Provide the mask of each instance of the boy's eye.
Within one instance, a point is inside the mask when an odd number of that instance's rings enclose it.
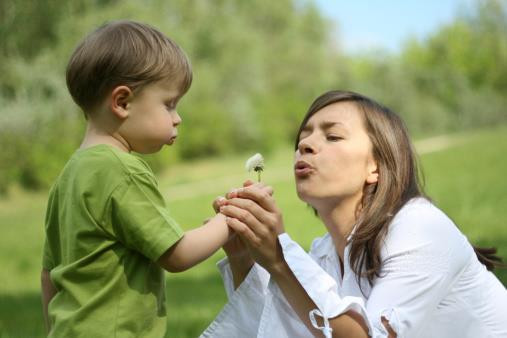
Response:
[[[176,105],[175,102],[170,102],[165,105],[167,110],[171,110],[171,111],[175,109]]]

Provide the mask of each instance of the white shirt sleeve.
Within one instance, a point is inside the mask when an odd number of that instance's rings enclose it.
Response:
[[[242,283],[235,291],[234,288],[232,274],[227,257],[217,263],[222,276],[227,296],[229,301],[215,319],[201,335],[200,337],[230,338],[245,337],[256,337],[262,313],[264,308],[269,278],[269,273],[258,264],[254,264]]]
[[[326,326],[327,319],[333,318],[350,310],[360,313],[363,317],[367,318],[366,308],[363,299],[358,297],[341,297],[338,292],[338,287],[336,281],[295,242],[290,238],[288,234],[280,234],[279,239],[283,251],[284,257],[289,267],[301,285],[318,308],[309,313],[310,321],[314,322],[316,318],[311,318],[316,315],[324,318],[325,323],[323,327],[319,327],[315,322],[315,328],[320,329],[325,337],[331,337],[332,332],[328,323]],[[277,288],[273,293],[274,298],[284,298],[282,292]],[[297,337],[308,337],[307,331],[303,334],[297,335]],[[370,332],[372,329],[370,323],[368,322]],[[294,311],[293,316],[297,316]]]
[[[328,274],[296,243],[286,234],[281,234],[279,238],[286,261],[300,283],[317,306],[317,314],[329,320],[349,310],[354,310],[363,316],[368,326],[370,337],[387,337],[388,333],[381,321],[382,315],[386,318],[399,338],[417,336],[420,327],[450,289],[454,281],[465,267],[473,251],[465,238],[442,212],[428,202],[427,205],[417,206],[400,211],[391,225],[383,250],[381,276],[375,280],[366,304],[361,297],[340,297],[335,280]],[[321,328],[324,335],[330,336],[329,326]],[[273,291],[274,298],[284,298],[280,291]]]
[[[378,335],[386,335],[385,329],[381,322],[381,316],[385,317],[399,337],[412,337],[421,335],[420,329],[442,299],[446,296],[474,253],[466,238],[459,231],[450,219],[427,200],[410,207],[402,209],[390,226],[382,252],[382,268],[380,272],[380,277],[376,279],[366,304],[368,316]]]
[[[382,265],[379,277],[374,282],[366,298],[341,295],[337,281],[322,268],[317,262],[286,234],[280,234],[279,239],[286,262],[317,308],[309,312],[310,320],[317,315],[324,318],[324,327],[313,326],[322,330],[324,337],[331,337],[330,325],[326,322],[350,310],[356,311],[363,317],[368,327],[369,335],[376,338],[388,337],[388,333],[380,319],[385,316],[398,338],[424,336],[423,327],[428,327],[428,318],[449,292],[455,281],[466,267],[474,252],[467,240],[459,231],[450,219],[428,201],[406,205],[395,217],[389,228],[381,253]],[[222,311],[201,337],[278,337],[309,337],[310,333],[289,304],[281,291],[265,270],[256,264],[238,289],[234,291],[232,283],[232,275],[226,261],[219,262],[229,300]],[[324,249],[331,251],[334,247]]]

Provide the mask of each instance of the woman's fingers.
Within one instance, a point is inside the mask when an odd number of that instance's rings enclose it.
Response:
[[[231,217],[227,217],[226,221],[229,227],[232,228],[243,242],[249,251],[251,258],[261,265],[267,270],[271,272],[273,268],[279,265],[283,259],[283,255],[279,244],[277,235],[272,232],[267,231],[267,227],[260,228],[265,234],[260,234],[253,229],[250,224],[247,224],[236,218]],[[225,208],[236,208],[233,206],[226,206]]]
[[[237,219],[247,226],[257,235],[261,235],[264,237],[268,230],[266,226],[259,222],[260,221],[247,210],[238,207],[233,205],[225,205],[220,208],[221,213],[228,217]]]
[[[258,247],[262,243],[260,239],[256,235],[248,226],[239,220],[235,218],[227,217],[226,222],[229,227],[233,229],[240,238],[251,246]]]
[[[255,186],[250,186],[242,189],[238,189],[235,197],[238,197],[252,200],[258,204],[263,208],[271,212],[277,212],[276,202],[272,196],[273,192],[272,188],[268,186],[259,187]]]
[[[262,182],[258,182],[256,183],[250,180],[248,180],[244,182],[243,185],[244,188],[252,186],[262,189],[266,190],[267,193],[272,196],[274,194],[274,190],[273,189],[271,186],[267,186],[263,183]]]
[[[255,202],[249,199],[239,198],[234,198],[226,201],[226,205],[232,205],[247,211],[255,217],[260,223],[270,225],[274,222],[274,219],[272,213],[264,209]]]
[[[259,182],[255,183],[249,180],[248,180],[243,183],[243,188],[240,188],[232,189],[227,193],[225,197],[228,199],[238,197],[238,193],[246,188],[251,189],[249,188],[259,189],[263,191],[264,191],[271,196],[272,196],[274,192],[272,187],[271,186],[267,186],[263,183]]]
[[[262,182],[258,182],[256,183],[250,180],[248,180],[243,183],[243,187],[242,188],[238,188],[232,189],[227,193],[225,197],[228,199],[238,197],[238,193],[246,189],[254,189],[264,193],[270,196],[274,195],[274,191],[271,186],[267,186],[263,183]]]

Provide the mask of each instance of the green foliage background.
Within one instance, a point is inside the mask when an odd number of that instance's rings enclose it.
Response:
[[[498,248],[500,257],[507,258],[507,228],[506,223],[507,183],[503,178],[507,169],[507,159],[504,155],[507,151],[507,125],[503,127],[465,133],[451,136],[451,146],[443,150],[422,154],[421,161],[427,181],[426,190],[436,204],[452,218],[471,243],[481,246]],[[40,296],[40,284],[41,256],[44,234],[43,223],[47,192],[30,192],[15,190],[8,200],[0,200],[0,321],[0,337],[44,337]],[[200,160],[189,163],[177,163],[159,175],[160,188],[175,219],[186,229],[194,228],[213,213],[210,203],[218,195],[246,179],[256,177],[245,172],[243,166],[246,155],[238,155],[225,158]],[[222,249],[214,256],[186,272],[167,275],[168,337],[197,337],[217,315],[226,301],[226,295],[215,263],[224,256]],[[284,147],[275,151],[266,158],[266,169],[263,173],[263,181],[273,185],[277,202],[283,212],[286,231],[307,250],[314,238],[325,234],[325,227],[305,204],[297,198],[292,173],[292,150]],[[498,269],[495,273],[503,284],[507,286],[507,269]]]
[[[44,188],[50,185],[69,156],[80,142],[84,125],[82,114],[67,93],[64,80],[65,67],[72,50],[85,35],[105,22],[118,19],[132,19],[148,23],[158,28],[179,43],[192,60],[195,80],[189,93],[183,98],[179,109],[184,121],[180,131],[184,140],[169,157],[163,153],[148,158],[156,170],[181,160],[243,152],[254,148],[266,153],[291,140],[304,112],[315,97],[328,89],[341,88],[355,90],[375,98],[401,114],[414,135],[428,135],[499,123],[507,120],[505,111],[507,84],[507,5],[501,0],[478,1],[470,10],[464,10],[450,23],[442,27],[424,40],[409,40],[397,55],[376,51],[359,55],[344,55],[333,36],[333,28],[310,0],[249,1],[227,0],[177,0],[119,1],[113,0],[75,1],[3,0],[0,5],[0,148],[0,192],[5,194],[13,183],[32,189]]]
[[[314,98],[328,89],[350,89],[371,96],[401,114],[415,138],[459,132],[459,138],[466,141],[455,147],[422,156],[428,193],[443,210],[450,215],[474,244],[499,247],[500,256],[507,257],[507,228],[505,224],[507,129],[495,126],[507,123],[507,4],[501,0],[477,0],[471,8],[459,12],[453,21],[439,28],[423,40],[409,39],[396,54],[380,50],[351,55],[344,53],[333,37],[334,27],[316,8],[311,0],[246,1],[236,0],[121,0],[1,0],[0,5],[0,232],[0,337],[37,337],[43,335],[39,287],[40,257],[43,240],[43,223],[47,189],[81,140],[85,125],[83,116],[67,92],[64,79],[66,63],[73,49],[86,34],[105,22],[118,19],[133,19],[151,24],[175,40],[189,54],[194,70],[194,83],[178,107],[184,121],[179,131],[182,137],[173,148],[147,158],[161,177],[161,188],[177,220],[187,229],[197,226],[211,211],[209,204],[214,197],[247,178],[242,171],[243,160],[254,151],[266,154],[268,167],[262,178],[275,187],[277,201],[284,212],[287,231],[307,249],[313,237],[324,233],[323,227],[295,196],[291,171],[292,151],[288,145],[306,109]],[[218,253],[198,267],[182,274],[169,275],[167,289],[169,310],[168,337],[196,337],[216,315],[225,302],[225,295],[214,263],[224,254]],[[497,275],[506,286],[507,270],[499,270]]]

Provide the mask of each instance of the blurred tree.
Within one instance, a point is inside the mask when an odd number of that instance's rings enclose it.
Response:
[[[109,20],[130,19],[151,24],[175,40],[188,54],[193,65],[194,79],[192,87],[179,106],[183,121],[180,131],[181,138],[169,152],[146,157],[156,170],[178,160],[253,150],[268,152],[279,144],[290,142],[308,106],[317,95],[332,88],[350,89],[372,96],[401,114],[414,134],[426,135],[506,121],[507,89],[507,5],[501,0],[478,0],[471,9],[462,11],[453,22],[442,27],[425,40],[409,40],[400,53],[395,55],[380,51],[352,56],[343,55],[333,36],[333,28],[317,9],[312,0],[247,1],[233,0],[148,0],[141,2],[130,0],[23,1],[3,0],[0,4],[0,145],[0,194],[13,182],[32,188],[46,187],[52,181],[80,141],[84,124],[82,115],[67,93],[64,77],[65,66],[74,48],[87,33]]]
[[[0,129],[2,146],[8,145],[12,154],[22,152],[23,158],[12,157],[6,152],[0,156],[3,163],[9,156],[9,170],[0,169],[0,185],[4,186],[10,181],[17,181],[26,187],[38,188],[49,184],[81,138],[79,131],[83,123],[77,107],[73,105],[66,91],[64,80],[65,65],[73,49],[86,34],[105,22],[116,19],[132,19],[152,24],[178,42],[190,57],[194,70],[194,83],[189,93],[182,101],[180,107],[184,122],[181,128],[181,140],[174,149],[177,153],[172,157],[186,159],[256,149],[267,152],[277,144],[286,142],[299,122],[301,115],[315,95],[333,82],[333,60],[337,59],[336,51],[328,48],[329,30],[327,24],[311,1],[280,0],[276,2],[265,0],[246,2],[234,0],[204,1],[176,1],[151,0],[140,3],[133,0],[121,1],[72,1],[51,0],[46,3],[32,0],[22,3],[11,1],[2,2],[2,21],[0,32],[8,39],[2,39],[0,50],[5,60],[2,64],[3,75],[0,81],[2,109]],[[146,157],[156,169],[162,167],[171,161],[163,154]],[[24,24],[27,30],[18,30]]]

